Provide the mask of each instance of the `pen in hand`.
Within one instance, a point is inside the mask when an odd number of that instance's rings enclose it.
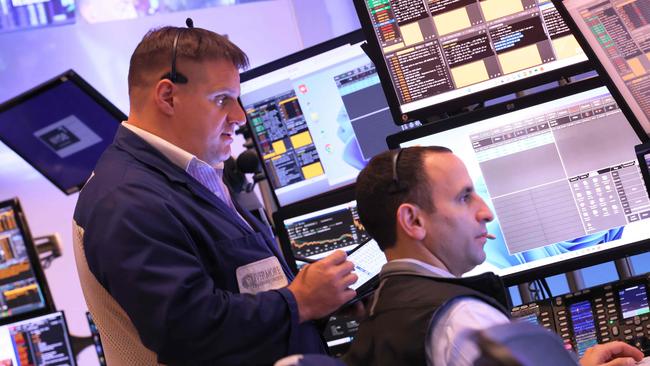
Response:
[[[294,255],[294,259],[297,261],[299,261],[307,263],[314,263],[318,260],[316,259],[315,259],[299,256]]]

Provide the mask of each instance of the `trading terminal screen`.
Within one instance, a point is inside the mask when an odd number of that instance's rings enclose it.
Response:
[[[574,335],[576,342],[576,351],[580,358],[582,357],[587,349],[598,344],[595,321],[590,301],[586,300],[569,305],[569,311]]]
[[[415,111],[551,71],[588,60],[582,50],[550,0],[374,0],[362,0],[383,57],[384,66],[388,71],[402,114]]]
[[[465,120],[465,125],[433,134],[415,132],[401,146],[438,145],[450,148],[464,161],[478,193],[487,203],[495,214],[495,219],[487,225],[488,231],[496,235],[496,239],[488,242],[485,247],[487,259],[470,274],[491,271],[503,276],[650,239],[650,200],[643,181],[634,148],[641,142],[606,87],[590,87],[574,94],[555,99],[556,91],[546,93],[545,102],[498,116],[473,122]],[[433,127],[421,127],[426,131]]]
[[[561,3],[566,9],[595,54],[622,95],[647,133],[650,133],[650,6],[646,0],[566,0]]]
[[[76,7],[74,0],[0,0],[0,32],[13,31],[41,27],[67,24],[75,22]]]
[[[27,248],[28,242],[22,227],[19,223],[15,206],[3,201],[0,205],[0,325],[3,319],[34,311],[45,309],[47,305],[42,287],[39,283]]]
[[[242,74],[241,99],[246,111],[251,130],[276,198],[281,207],[353,183],[359,172],[373,156],[387,149],[386,136],[420,124],[416,122],[399,127],[393,121],[374,66],[360,47],[361,39],[352,43],[344,42],[334,47],[314,46],[319,52],[303,57],[304,52],[286,57],[292,61],[280,60],[271,64],[271,71],[261,74],[254,70]],[[348,38],[361,38],[361,32],[351,33]]]
[[[631,318],[637,316],[641,316],[650,313],[650,308],[648,302],[648,297],[646,289],[644,285],[640,284],[628,288],[620,289],[618,292],[621,311],[623,319]]]
[[[356,201],[349,202],[319,210],[302,215],[285,219],[283,224],[288,235],[291,250],[294,256],[303,257],[311,259],[321,259],[336,250],[351,251],[361,244],[372,240],[361,223],[356,208]],[[296,261],[299,266],[304,262]]]
[[[75,360],[64,316],[59,312],[54,313],[6,325],[0,327],[0,365],[15,366],[27,365],[32,366],[75,366]]]

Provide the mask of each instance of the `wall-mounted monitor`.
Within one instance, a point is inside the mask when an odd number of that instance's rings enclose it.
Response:
[[[627,119],[607,88],[599,78],[592,78],[448,120],[391,136],[388,142],[391,147],[438,145],[448,147],[465,162],[478,194],[488,203],[496,218],[486,226],[497,238],[486,244],[487,261],[470,273],[490,271],[505,277],[506,282],[511,283],[539,278],[645,251],[650,243],[650,202],[635,153],[635,146],[648,139],[639,125]]]
[[[646,132],[650,134],[650,46],[648,42],[650,35],[650,4],[641,0],[622,1],[604,0],[554,0],[554,2],[591,59],[595,61],[599,73],[616,88],[617,100],[628,104],[634,115]]]
[[[75,1],[71,0],[0,0],[0,33],[9,31],[20,30],[49,26],[68,24],[75,21],[76,10]]]
[[[249,126],[278,204],[282,206],[354,183],[359,172],[374,155],[387,149],[385,141],[386,136],[420,124],[415,122],[403,127],[397,127],[393,121],[374,66],[360,47],[364,39],[360,30],[310,48],[241,74],[241,101],[247,113]]]
[[[32,238],[20,204],[17,199],[0,202],[0,325],[52,311],[54,307]]]
[[[21,365],[40,366],[50,365],[73,366],[77,364],[73,352],[64,314],[60,312],[53,313],[0,326],[0,365],[17,366]]]
[[[590,69],[586,56],[553,5],[550,0],[428,0],[424,1],[404,0],[353,0],[369,45],[369,53],[377,67],[395,120],[406,123],[415,119],[424,120],[432,116],[521,90]]]
[[[121,121],[126,120],[126,116],[73,71],[70,70],[0,105],[0,140],[35,168],[63,192],[69,194],[79,191],[92,172],[98,159],[107,146],[111,143]]]

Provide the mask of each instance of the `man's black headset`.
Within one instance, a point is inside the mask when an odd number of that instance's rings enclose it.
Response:
[[[393,150],[392,157],[392,181],[388,191],[389,194],[395,194],[404,193],[408,191],[408,186],[402,181],[400,181],[398,172],[399,162],[400,157],[404,149],[400,148]]]
[[[179,38],[182,32],[187,30],[183,28],[179,28],[176,35],[174,39],[172,52],[171,67],[171,72],[164,74],[161,78],[161,80],[166,79],[170,80],[173,83],[184,84],[188,82],[188,78],[176,70],[176,62],[177,46]],[[193,20],[191,18],[187,18],[186,21],[187,29],[191,29],[194,28]]]

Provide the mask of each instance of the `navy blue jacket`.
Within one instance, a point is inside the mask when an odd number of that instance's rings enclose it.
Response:
[[[144,345],[157,353],[159,362],[170,364],[264,365],[269,364],[283,356],[295,353],[322,353],[326,350],[315,326],[310,322],[299,324],[297,304],[291,292],[287,288],[250,295],[239,293],[235,271],[238,267],[272,256],[277,256],[289,281],[294,277],[270,236],[267,228],[247,212],[240,212],[254,230],[249,227],[224,203],[196,180],[135,134],[121,125],[113,143],[102,156],[95,169],[95,173],[80,193],[74,216],[76,223],[84,229],[85,252],[90,270],[127,313],[138,331]]]

